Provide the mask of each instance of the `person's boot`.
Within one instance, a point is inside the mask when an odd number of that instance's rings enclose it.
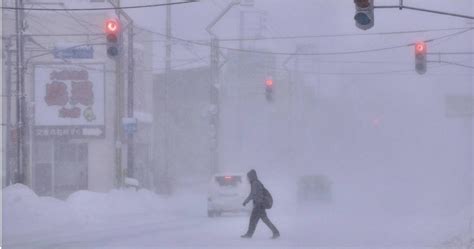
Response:
[[[280,233],[278,232],[276,232],[276,234],[275,232],[271,238],[272,239],[276,239],[280,237]]]
[[[241,238],[251,238],[252,236],[248,234],[243,234],[245,235],[241,235]]]

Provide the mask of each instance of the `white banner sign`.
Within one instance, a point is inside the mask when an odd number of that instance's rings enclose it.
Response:
[[[64,65],[52,64],[45,65],[36,65],[34,74],[35,96],[35,126],[45,127],[50,126],[64,127],[70,126],[79,127],[83,126],[92,127],[99,127],[103,128],[105,117],[105,107],[104,64],[98,64]]]

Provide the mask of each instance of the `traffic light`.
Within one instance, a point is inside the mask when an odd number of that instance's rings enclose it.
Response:
[[[356,13],[354,17],[356,24],[357,27],[363,30],[371,29],[374,25],[374,0],[354,0],[355,5],[356,9]]]
[[[427,46],[425,42],[417,42],[415,45],[415,68],[418,74],[422,74],[426,73],[427,69]]]
[[[106,51],[108,56],[112,58],[116,57],[119,54],[120,50],[119,44],[120,34],[121,30],[120,23],[117,19],[107,19],[105,22],[105,32],[107,44]]]
[[[267,77],[265,80],[265,92],[266,100],[270,102],[273,101],[273,91],[274,83],[272,78],[271,77]]]

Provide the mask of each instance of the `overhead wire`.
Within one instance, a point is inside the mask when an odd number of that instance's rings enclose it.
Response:
[[[186,4],[196,2],[198,2],[198,0],[188,0],[184,1],[168,3],[155,4],[139,5],[130,6],[112,7],[90,8],[44,8],[26,7],[18,8],[16,7],[2,6],[1,9],[6,10],[16,10],[39,11],[93,11],[116,10],[135,9],[150,8],[174,5]]]
[[[259,53],[279,55],[332,55],[353,54],[366,53],[373,52],[382,51],[405,47],[414,46],[415,42],[394,46],[372,49],[365,50],[347,51],[330,52],[322,53],[297,53],[277,52],[273,52],[253,50],[242,49],[223,47],[219,46],[219,48],[224,49],[252,53]],[[369,75],[386,74],[397,73],[410,72],[413,70],[395,70],[378,72],[362,73],[319,73],[322,75]],[[428,43],[448,38],[449,38],[465,33],[474,29],[474,28],[465,28],[460,31],[424,40]],[[205,46],[210,46],[210,44],[191,41],[173,36],[172,39],[184,42],[190,44]],[[352,61],[345,61],[341,63],[378,63],[380,62],[364,61],[360,62]],[[148,31],[157,35],[167,37],[166,35],[156,32],[148,30]],[[336,63],[336,61],[325,61],[327,62],[321,61],[321,63]]]
[[[388,70],[384,71],[368,72],[319,72],[313,71],[295,70],[291,70],[291,71],[303,74],[325,75],[326,76],[353,76],[362,75],[360,76],[367,75],[385,75],[389,74],[408,73],[413,72],[413,69],[400,69],[398,70]],[[288,70],[284,68],[280,68],[274,67],[275,68],[271,68],[271,69],[282,72],[288,72]],[[435,67],[443,67],[443,65],[438,65]]]
[[[466,51],[462,52],[429,52],[426,54],[439,55],[470,55],[474,54],[474,52],[470,51]]]
[[[320,52],[314,53],[306,53],[284,52],[272,51],[254,50],[237,48],[218,46],[219,50],[220,49],[245,53],[264,54],[292,56],[305,56],[328,55],[343,55],[356,54],[376,52],[396,49],[398,48],[409,47],[415,45],[415,42],[412,42],[404,44],[398,45],[385,47],[368,49],[347,51]],[[447,38],[456,36],[465,33],[474,29],[474,28],[466,28],[466,29],[446,35],[424,40],[428,43]],[[173,36],[170,36],[170,38],[182,42],[189,43],[201,46],[205,46],[210,47],[212,44],[208,43],[197,42]],[[163,37],[167,38],[166,34],[163,34],[159,32],[148,30],[150,32]]]
[[[267,37],[259,37],[237,38],[220,38],[219,41],[249,41],[270,40],[277,40],[298,39],[321,38],[328,38],[347,37],[370,36],[390,35],[411,34],[417,33],[438,32],[458,30],[465,30],[471,27],[460,27],[458,28],[453,28],[431,29],[416,30],[402,31],[380,32],[372,33],[356,33],[334,34],[308,35],[279,36]]]
[[[260,37],[238,38],[219,38],[219,42],[223,42],[230,41],[228,42],[237,41],[249,41],[272,40],[278,40],[299,39],[322,38],[352,37],[367,36],[379,36],[390,35],[409,34],[418,33],[439,32],[459,30],[465,30],[473,27],[458,27],[456,28],[427,29],[416,30],[400,31],[381,32],[371,33],[351,33],[331,34],[309,35],[285,35],[266,37]],[[200,39],[186,39],[187,41],[198,42],[205,42],[208,40]],[[164,35],[163,33],[159,35]]]
[[[207,63],[209,61],[205,59],[196,52],[192,47],[181,45],[181,46],[185,48],[188,52],[199,60]]]
[[[441,63],[445,64],[457,66],[471,69],[474,69],[474,66],[464,64],[456,62],[440,60],[436,61],[428,61],[431,62]]]
[[[405,31],[385,32],[375,33],[355,34],[357,33],[349,34],[317,35],[307,36],[281,36],[265,38],[234,38],[220,39],[220,41],[258,40],[275,39],[290,39],[311,38],[334,37],[360,36],[375,35],[389,35],[439,31],[454,30],[461,30],[461,31],[433,38],[425,40],[425,42],[431,42],[456,36],[466,32],[470,31],[474,28],[453,28],[449,29],[433,29],[419,30]],[[248,53],[283,55],[307,56],[318,55],[334,55],[355,54],[375,52],[395,49],[405,47],[413,46],[415,43],[407,43],[407,44],[378,48],[362,50],[325,52],[313,53],[302,53],[280,52],[253,50],[219,46],[218,48],[226,50]],[[210,47],[210,44],[206,42],[201,42],[189,40],[173,36],[169,36],[173,40],[181,41],[186,44],[191,44]],[[72,17],[73,14],[68,11],[74,11],[79,9],[67,9],[23,8],[26,10],[36,10],[65,11]],[[181,44],[182,46],[193,54],[199,60],[206,62],[201,56],[197,55],[196,51],[191,51],[191,47]],[[90,8],[86,9],[80,9],[81,10],[91,10],[120,9],[118,8]],[[168,37],[164,34],[144,29],[147,31],[163,37]],[[340,63],[378,63],[376,62],[357,62],[348,61]],[[119,8],[121,9],[134,8],[139,8],[140,6],[128,6]],[[462,65],[455,62],[443,62],[443,63],[455,65]],[[336,62],[322,61],[320,63],[338,63]],[[394,73],[403,71],[397,70],[389,71]],[[80,20],[81,22],[90,24],[89,22]],[[191,61],[184,64],[195,63]],[[74,20],[79,23],[77,19],[73,17]],[[195,1],[188,1],[185,3],[193,2]],[[368,74],[366,73],[356,73],[359,74]],[[463,65],[471,68],[471,66]],[[176,66],[181,66],[181,64]]]
[[[346,51],[323,52],[311,53],[301,53],[279,52],[271,52],[255,50],[250,50],[234,48],[222,47],[220,48],[224,49],[243,52],[256,53],[264,54],[283,55],[305,56],[324,55],[341,55],[356,54],[376,52],[396,49],[399,48],[415,46],[415,42],[405,44],[392,46],[378,48],[358,50]],[[474,28],[469,28],[464,30],[441,36],[425,40],[426,43],[428,43],[447,38],[459,35],[466,32],[473,30]]]
[[[90,33],[94,33],[89,27],[89,26],[84,24],[84,21],[76,17],[72,12],[68,11],[65,12],[65,14],[57,11],[54,12],[60,15],[67,16],[68,16],[74,20],[74,21],[85,29]],[[86,23],[90,25],[88,22]]]

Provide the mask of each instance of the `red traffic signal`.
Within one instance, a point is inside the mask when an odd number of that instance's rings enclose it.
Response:
[[[119,53],[120,52],[119,45],[120,27],[120,23],[118,19],[110,18],[112,19],[109,19],[105,20],[104,25],[107,44],[106,51],[108,56],[112,58],[116,57]]]
[[[415,67],[416,71],[418,74],[422,74],[426,73],[427,69],[427,44],[424,42],[418,42],[414,44],[415,54]]]
[[[271,78],[267,78],[265,81],[266,88],[267,87],[272,87],[273,85],[273,80]]]
[[[120,26],[120,25],[117,19],[109,19],[105,21],[105,32],[109,34],[115,34],[119,32]]]
[[[274,83],[272,78],[271,77],[267,77],[265,80],[265,95],[268,102],[272,102],[273,100],[273,89]]]
[[[424,42],[419,42],[415,44],[415,53],[418,54],[426,53],[426,43]]]

